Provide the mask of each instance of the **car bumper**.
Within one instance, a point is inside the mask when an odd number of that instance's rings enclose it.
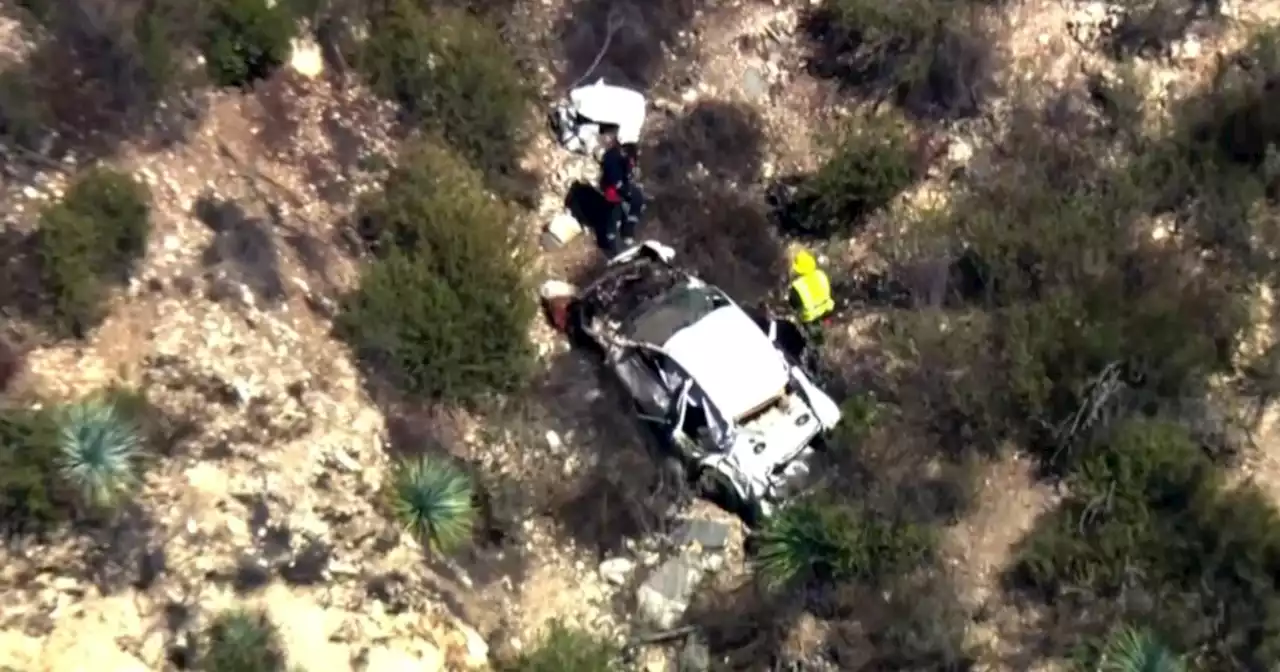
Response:
[[[813,468],[815,453],[812,447],[807,447],[785,465],[780,473],[773,475],[767,488],[765,499],[772,503],[777,504],[790,500],[812,489],[816,483],[817,477],[816,472]]]

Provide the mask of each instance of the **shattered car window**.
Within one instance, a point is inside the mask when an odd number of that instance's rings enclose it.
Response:
[[[665,343],[677,332],[697,322],[726,303],[722,298],[708,286],[683,285],[675,288],[641,307],[627,325],[626,332],[629,337],[641,342],[660,345]]]

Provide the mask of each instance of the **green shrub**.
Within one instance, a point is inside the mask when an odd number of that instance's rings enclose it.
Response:
[[[852,125],[841,134],[834,153],[817,172],[802,183],[795,194],[795,233],[819,237],[848,236],[862,224],[868,214],[884,206],[914,181],[916,157],[914,145],[905,127],[891,116],[868,117],[864,125]]]
[[[243,87],[266,78],[284,63],[289,56],[292,40],[297,34],[297,24],[284,2],[271,3],[266,0],[215,0],[204,35],[202,49],[210,77],[218,86]]]
[[[22,69],[7,69],[0,72],[0,138],[25,149],[38,149],[49,134],[48,120],[50,113],[47,103],[40,90],[32,80],[32,74]]]
[[[51,68],[65,68],[62,76],[51,78],[46,75],[37,82],[40,98],[28,102],[28,106],[39,100],[60,116],[49,125],[60,128],[83,121],[93,124],[92,131],[110,135],[108,131],[139,130],[141,124],[153,123],[157,105],[174,92],[189,59],[188,47],[196,41],[207,17],[207,0],[122,0],[87,10],[76,3],[42,0],[22,0],[29,10],[26,27],[41,38],[39,45],[26,59],[27,71],[39,73]],[[100,105],[98,110],[82,109],[87,105]]]
[[[434,551],[449,552],[468,542],[473,534],[477,516],[473,486],[470,476],[451,463],[437,458],[424,457],[399,465],[394,472],[390,493],[392,510],[395,517],[426,546]]]
[[[837,428],[831,443],[844,449],[855,450],[860,443],[874,432],[882,422],[888,410],[887,405],[877,400],[873,394],[861,393],[850,396],[841,403],[841,423]]]
[[[105,317],[105,304],[109,284],[123,283],[136,261],[145,251],[150,229],[149,192],[145,186],[128,175],[96,167],[77,178],[62,201],[47,208],[41,213],[38,240],[41,277],[52,303],[51,328],[60,335],[82,337]]]
[[[1110,440],[1093,445],[1072,482],[1072,494],[1058,510],[1047,515],[1019,547],[1009,578],[1014,584],[1100,615],[1130,609],[1129,619],[1140,618],[1167,636],[1169,644],[1180,650],[1195,652],[1204,669],[1262,668],[1280,656],[1280,624],[1274,617],[1280,607],[1280,589],[1272,579],[1280,568],[1280,514],[1264,493],[1250,484],[1226,489],[1218,472],[1181,427],[1168,423],[1140,419],[1119,425]]]
[[[76,491],[86,503],[94,507],[110,508],[137,487],[141,441],[138,427],[121,414],[112,404],[97,399],[73,403],[64,409],[60,424],[58,469],[60,477]]]
[[[1138,55],[1150,58],[1165,55],[1170,45],[1185,35],[1192,26],[1199,0],[1124,0],[1118,4],[1121,12],[1118,24],[1103,39],[1103,47],[1112,58],[1120,59]]]
[[[209,625],[206,632],[206,641],[201,655],[199,668],[208,672],[279,672],[286,668],[277,628],[265,614],[241,610],[235,610],[218,615]]]
[[[439,134],[465,159],[478,168],[494,186],[504,187],[505,177],[518,174],[518,162],[528,141],[527,121],[534,95],[528,77],[518,69],[513,52],[493,23],[457,9],[443,7],[423,8],[412,0],[391,0],[383,11],[374,15],[369,39],[359,61],[375,92],[400,104],[406,113],[430,130]]]
[[[1179,508],[1215,485],[1213,466],[1181,427],[1158,421],[1130,421],[1117,427],[1112,437],[1089,447],[1072,482],[1074,496],[1063,503],[1063,510],[1028,540],[1019,556],[1020,581],[1052,592],[1062,585],[1086,585],[1102,594],[1115,594],[1127,583],[1131,559],[1139,558],[1172,531],[1164,517],[1166,510]]]
[[[363,359],[412,394],[437,400],[475,402],[490,394],[518,389],[532,371],[533,354],[527,333],[536,310],[523,273],[529,260],[512,212],[482,189],[478,176],[437,145],[425,144],[412,148],[388,180],[382,193],[366,202],[361,217],[362,227],[380,258],[365,269],[359,289],[345,299],[336,327]]]
[[[908,522],[891,519],[858,505],[810,498],[788,505],[765,523],[757,536],[756,573],[768,586],[778,587],[813,581],[826,582],[850,580],[876,581],[902,574],[918,566],[933,551],[933,533],[931,529]]]
[[[1143,228],[1162,197],[1137,165],[1113,165],[1104,160],[1111,148],[1100,137],[1063,135],[1044,126],[1040,114],[1014,120],[1012,132],[1000,142],[1003,160],[972,176],[952,197],[947,210],[910,225],[916,235],[930,240],[924,249],[952,249],[949,301],[967,304],[968,313],[906,311],[891,315],[887,345],[908,363],[911,403],[951,428],[964,431],[968,445],[992,450],[1010,437],[1026,442],[1047,457],[1059,454],[1056,429],[1080,408],[1092,381],[1108,366],[1121,365],[1136,399],[1171,400],[1202,394],[1208,376],[1231,370],[1233,346],[1249,323],[1248,296],[1241,277],[1227,261],[1153,242]],[[914,249],[894,263],[909,266]]]
[[[504,672],[610,672],[620,667],[618,648],[611,642],[586,632],[571,629],[554,620],[544,640],[531,650],[523,653],[515,660],[498,666]]]
[[[2,337],[0,337],[0,394],[5,393],[9,386],[22,370],[23,364],[23,355],[18,348]]]
[[[825,0],[810,21],[810,31],[820,37],[824,49],[814,59],[819,71],[838,77],[854,87],[876,82],[907,108],[918,114],[947,117],[963,117],[977,114],[992,78],[992,40],[984,22],[983,4],[982,0],[907,0],[887,4],[870,0]]]
[[[17,408],[0,408],[0,518],[6,527],[21,529],[38,529],[65,518],[66,501],[58,489],[56,463],[59,455],[57,418],[51,411]]]

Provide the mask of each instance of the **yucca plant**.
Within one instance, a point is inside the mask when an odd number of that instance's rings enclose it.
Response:
[[[278,630],[265,614],[244,610],[236,610],[223,613],[214,619],[207,629],[208,642],[200,659],[200,669],[210,672],[275,672],[284,669],[284,658],[279,641]]]
[[[1101,652],[1097,672],[1185,672],[1187,668],[1186,662],[1182,657],[1175,654],[1149,632],[1126,627],[1116,631],[1106,641]]]
[[[807,580],[841,580],[852,579],[875,581],[910,570],[933,549],[933,538],[930,530],[922,526],[889,519],[861,506],[822,499],[811,498],[796,502],[782,509],[763,526],[757,537],[756,572],[766,586],[772,588]]]
[[[138,483],[138,462],[141,450],[141,441],[137,427],[121,415],[112,404],[98,399],[91,399],[68,405],[63,411],[59,432],[59,453],[57,463],[59,475],[91,505],[108,507],[114,504]]]
[[[391,492],[391,505],[396,518],[425,545],[434,551],[447,552],[461,546],[470,539],[477,518],[473,498],[474,490],[470,476],[451,462],[437,458],[424,456],[419,459],[401,464],[395,470]]]

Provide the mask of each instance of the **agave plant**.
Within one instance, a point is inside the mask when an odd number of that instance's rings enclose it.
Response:
[[[812,572],[816,565],[825,561],[831,550],[821,513],[816,502],[801,501],[781,510],[763,526],[757,537],[756,572],[767,586],[774,588],[791,583]]]
[[[420,459],[402,464],[396,468],[391,491],[392,506],[396,517],[430,549],[446,552],[462,545],[471,537],[476,519],[476,511],[473,500],[473,486],[469,475],[450,462],[425,456]]]
[[[91,504],[97,506],[110,506],[138,483],[137,465],[141,444],[138,429],[118,413],[114,405],[95,399],[72,404],[64,409],[59,435],[59,452],[57,464],[61,477],[78,491]]]
[[[1112,634],[1105,643],[1102,650],[1097,672],[1186,672],[1187,666],[1183,658],[1175,654],[1148,632],[1126,627],[1118,630]]]
[[[207,632],[208,640],[206,648],[200,657],[201,669],[211,672],[276,672],[283,668],[283,658],[277,628],[264,614],[242,610],[237,610],[221,614],[212,621]]]
[[[781,510],[764,525],[757,537],[756,571],[765,585],[772,588],[801,580],[843,580],[852,579],[875,581],[909,572],[930,556],[936,546],[933,532],[929,527],[889,518],[861,506],[817,496],[793,502]]]

